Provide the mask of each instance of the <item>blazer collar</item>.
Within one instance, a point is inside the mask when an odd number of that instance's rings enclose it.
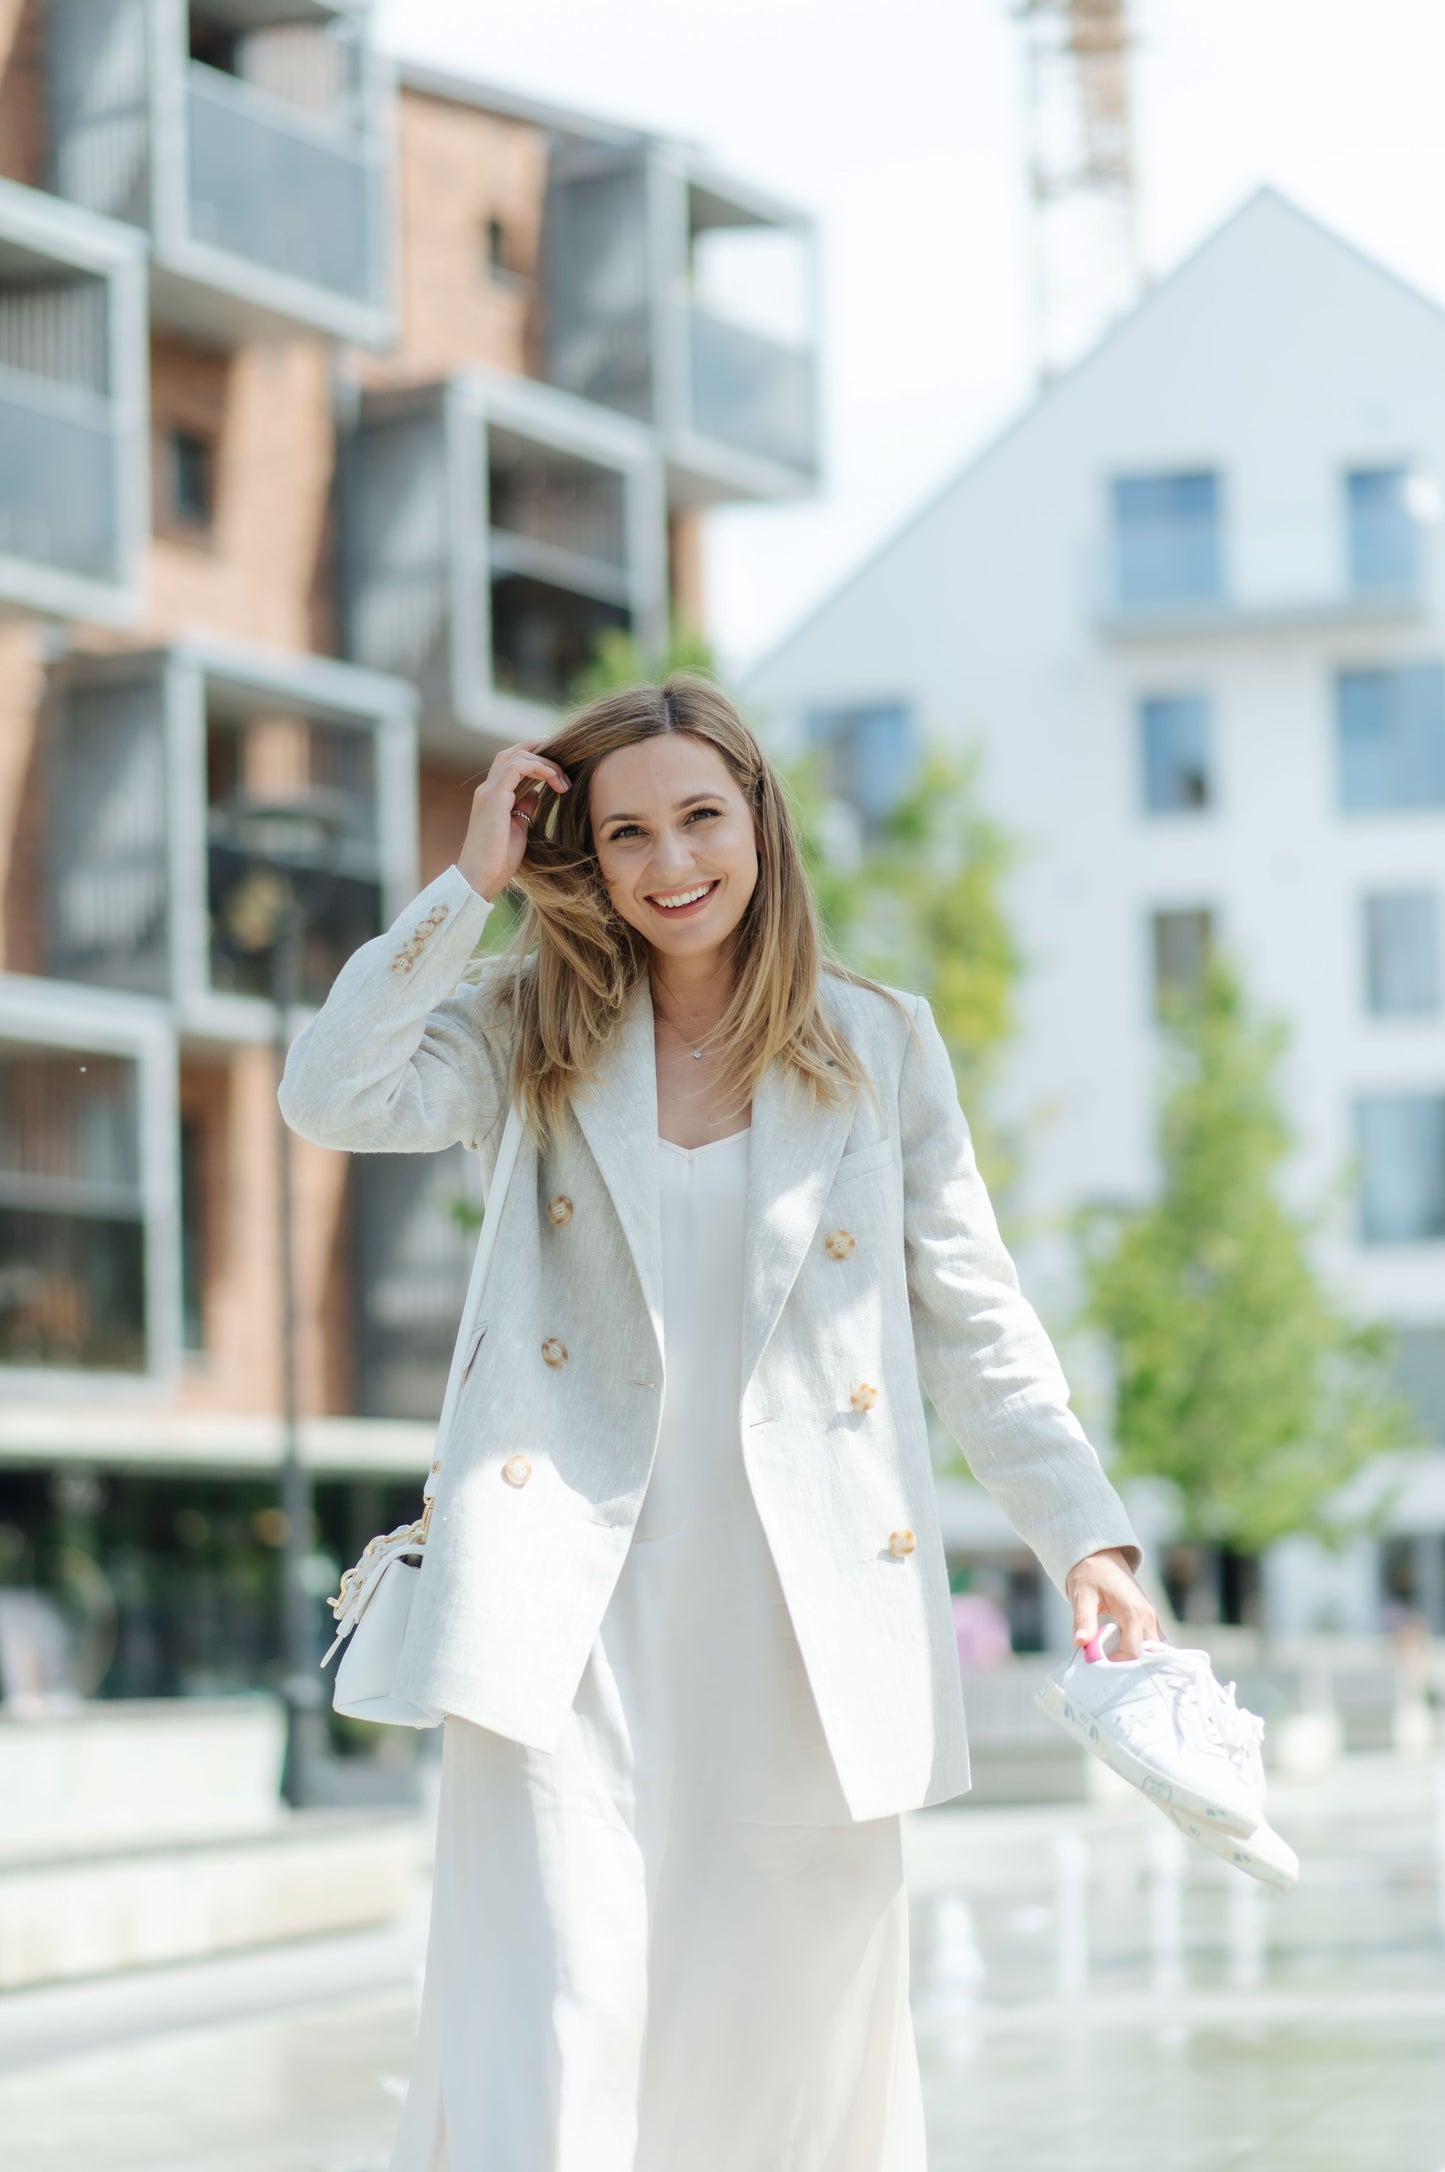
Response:
[[[813,1112],[791,1095],[783,1067],[774,1060],[759,1083],[752,1102],[745,1223],[742,1388],[747,1389],[814,1234],[853,1120],[848,1104]],[[630,1250],[659,1350],[663,1350],[661,1207],[654,1028],[650,981],[644,976],[637,985],[608,1059],[584,1091],[572,1097],[573,1110],[609,1192]]]

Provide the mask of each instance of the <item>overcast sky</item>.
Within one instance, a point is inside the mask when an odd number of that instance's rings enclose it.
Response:
[[[379,0],[382,40],[393,52],[583,109],[698,140],[720,164],[813,210],[822,227],[825,474],[821,495],[802,506],[725,509],[710,517],[707,554],[712,634],[726,669],[737,672],[765,651],[1029,398],[1033,384],[1019,31],[1006,0],[618,0],[535,0],[505,9],[465,0]],[[1133,87],[1145,256],[1151,273],[1164,273],[1262,181],[1267,180],[1445,302],[1445,5],[1438,0],[1136,0]]]

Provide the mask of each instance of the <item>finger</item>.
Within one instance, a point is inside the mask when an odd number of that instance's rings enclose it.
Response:
[[[506,749],[498,758],[498,766],[504,771],[515,766],[516,777],[529,776],[551,785],[559,792],[570,788],[570,780],[562,767],[542,756],[532,754],[520,746]],[[516,778],[512,786],[516,789]]]
[[[1077,1645],[1087,1644],[1098,1634],[1098,1593],[1092,1585],[1081,1584],[1073,1595],[1074,1623],[1074,1640]]]
[[[1148,1631],[1146,1610],[1123,1601],[1108,1606],[1107,1610],[1115,1620],[1119,1634],[1113,1657],[1135,1659],[1142,1657],[1142,1642]]]

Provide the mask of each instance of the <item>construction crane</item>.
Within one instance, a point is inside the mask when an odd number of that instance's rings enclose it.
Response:
[[[1032,217],[1034,340],[1038,376],[1046,380],[1082,352],[1113,319],[1135,303],[1145,282],[1138,228],[1129,90],[1129,0],[1015,0],[1013,15],[1023,26],[1025,41],[1024,79]]]

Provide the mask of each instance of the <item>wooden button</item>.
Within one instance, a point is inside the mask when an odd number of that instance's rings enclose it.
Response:
[[[528,1458],[520,1452],[514,1452],[506,1458],[501,1467],[501,1474],[508,1484],[518,1488],[525,1484],[531,1476],[532,1467]]]
[[[546,1211],[551,1222],[558,1225],[563,1224],[571,1219],[573,1212],[573,1202],[564,1195],[556,1195],[548,1202]]]
[[[558,1338],[550,1337],[540,1346],[544,1359],[550,1366],[559,1367],[567,1361],[568,1352],[566,1346]]]
[[[858,1384],[851,1393],[850,1401],[853,1408],[862,1411],[867,1411],[874,1406],[878,1398],[878,1389],[873,1385],[865,1381]]]
[[[835,1229],[827,1234],[824,1247],[832,1258],[841,1259],[848,1257],[856,1248],[856,1241],[851,1232],[845,1229]]]
[[[914,1532],[910,1529],[905,1528],[891,1533],[888,1543],[888,1551],[895,1557],[904,1557],[915,1551],[916,1539]]]

